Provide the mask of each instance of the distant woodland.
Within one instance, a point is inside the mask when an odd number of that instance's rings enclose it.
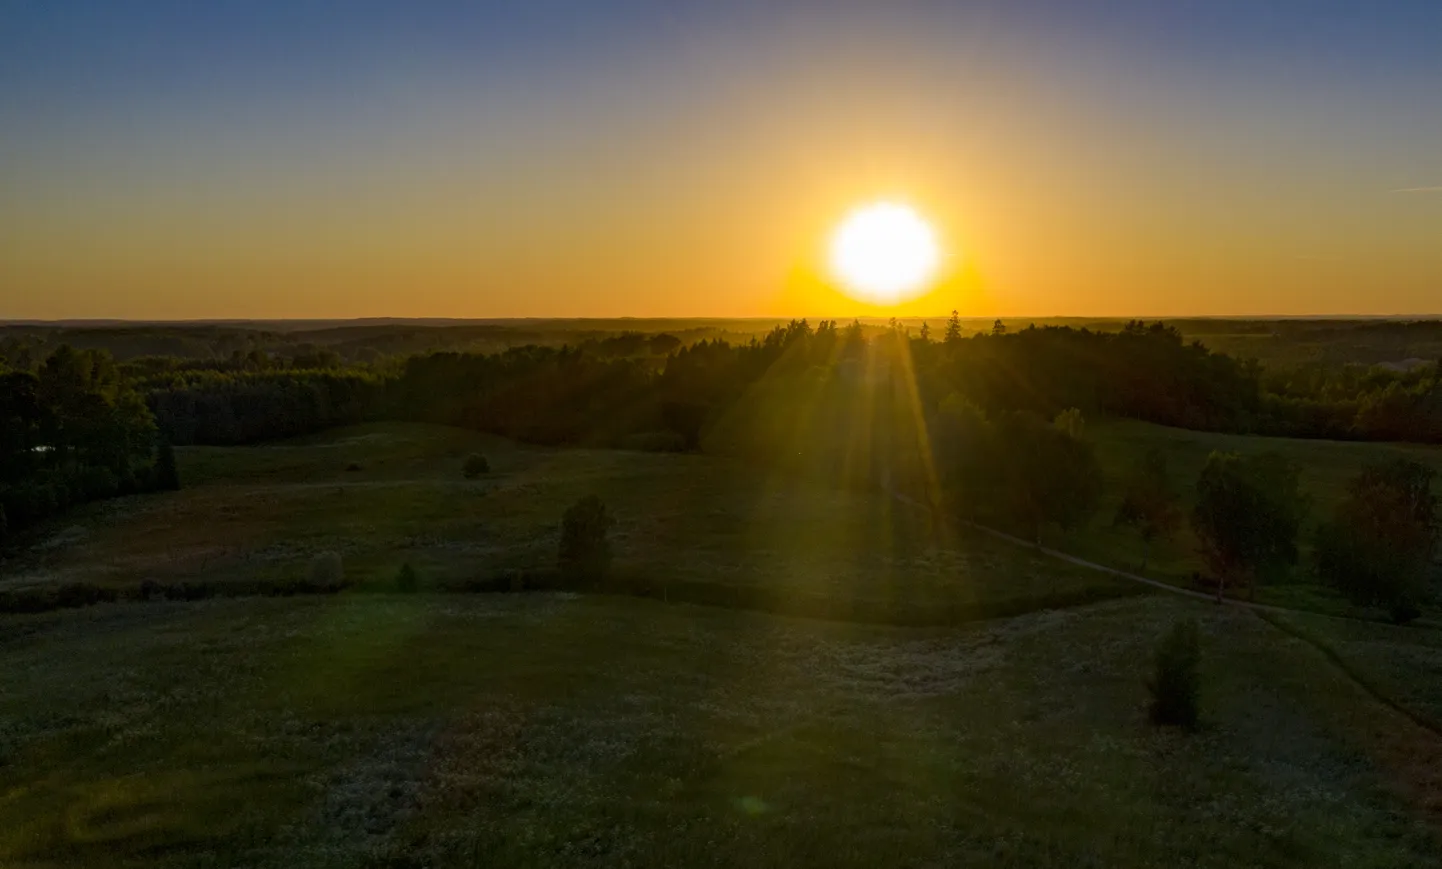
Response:
[[[691,321],[518,321],[491,323],[12,325],[0,328],[0,500],[8,528],[22,527],[79,502],[174,484],[172,445],[254,443],[367,420],[390,419],[445,422],[539,443],[736,453],[849,485],[937,487],[982,460],[983,440],[1039,459],[1059,418],[1123,417],[1200,430],[1298,437],[1442,443],[1442,322],[1347,321],[979,322],[955,318],[923,322]],[[994,485],[1012,494],[1026,487],[1015,480]]]

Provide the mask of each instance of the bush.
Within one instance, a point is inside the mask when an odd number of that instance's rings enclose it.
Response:
[[[406,563],[401,566],[396,578],[396,587],[399,592],[406,593],[414,593],[418,588],[418,578],[417,573],[410,563]]]
[[[344,570],[340,555],[332,550],[318,554],[311,562],[309,577],[311,583],[317,588],[337,588],[344,584]]]
[[[1196,726],[1199,710],[1200,675],[1199,671],[1200,657],[1199,629],[1196,621],[1190,619],[1176,623],[1156,650],[1155,674],[1147,686],[1153,698],[1150,711],[1153,722],[1160,725]]]
[[[463,465],[463,474],[466,479],[475,479],[485,474],[489,473],[490,468],[487,459],[483,455],[476,453],[472,453],[466,458]]]
[[[611,554],[608,533],[614,522],[600,498],[595,495],[587,495],[568,508],[563,516],[558,558],[558,565],[563,575],[575,580],[596,582],[603,578],[610,564]]]
[[[154,485],[157,490],[170,491],[176,491],[182,488],[173,446],[168,439],[162,439],[159,443],[154,468]]]

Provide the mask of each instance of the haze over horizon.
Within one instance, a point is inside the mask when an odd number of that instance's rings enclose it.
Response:
[[[888,316],[1043,316],[1416,315],[1442,313],[1442,4],[1422,1],[1176,4],[1028,2],[765,3],[385,2],[46,3],[0,0],[0,319],[161,319]],[[946,262],[935,291],[896,306],[861,303],[838,291],[825,272],[826,242],[848,211],[877,199],[908,202],[934,227]]]

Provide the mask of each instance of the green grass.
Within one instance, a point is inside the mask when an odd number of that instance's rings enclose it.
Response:
[[[613,534],[616,574],[667,584],[697,583],[755,588],[771,600],[851,602],[847,611],[1012,611],[1135,592],[1134,586],[1085,569],[1070,567],[987,538],[933,535],[915,512],[881,493],[850,492],[768,473],[733,458],[598,450],[553,450],[523,446],[485,435],[439,426],[384,424],[353,428],[268,446],[179,450],[183,491],[123,499],[74,513],[50,530],[55,545],[42,544],[8,570],[0,590],[71,581],[133,589],[142,582],[282,583],[304,577],[316,554],[333,549],[343,557],[347,578],[371,589],[391,588],[402,563],[413,564],[423,588],[450,587],[515,571],[549,569],[555,564],[560,518],[567,506],[587,493],[600,494],[618,521]],[[487,455],[492,472],[474,482],[463,479],[461,465],[471,451]]]
[[[1208,455],[1215,450],[1251,454],[1278,451],[1301,465],[1303,491],[1311,500],[1311,514],[1301,534],[1302,562],[1294,572],[1294,583],[1260,588],[1258,601],[1339,614],[1374,616],[1378,614],[1355,610],[1311,581],[1308,562],[1317,525],[1329,518],[1345,495],[1348,481],[1369,464],[1404,456],[1431,466],[1442,475],[1442,448],[1410,445],[1341,442],[1217,434],[1158,426],[1140,422],[1110,420],[1088,425],[1088,436],[1096,445],[1105,478],[1104,500],[1094,520],[1084,528],[1064,533],[1052,530],[1046,540],[1061,549],[1113,566],[1136,570],[1143,560],[1144,546],[1134,532],[1110,525],[1128,479],[1149,449],[1160,450],[1167,458],[1170,477],[1190,512],[1195,482]],[[1196,539],[1185,522],[1173,540],[1154,542],[1145,575],[1187,585],[1193,571],[1204,571]]]
[[[1158,595],[1123,598],[1136,587],[982,535],[954,535],[883,494],[839,491],[721,457],[534,448],[451,428],[386,423],[261,447],[181,449],[185,490],[92,505],[43,530],[28,554],[6,563],[0,590],[79,582],[118,588],[197,581],[248,587],[302,577],[317,552],[338,551],[358,589],[337,596],[104,605],[0,620],[0,866],[864,866],[883,865],[1114,866],[1441,866],[1428,819],[1442,824],[1442,740],[1374,698],[1374,692],[1428,715],[1442,705],[1437,633],[1298,615],[1296,625],[1347,663],[1343,670],[1314,646],[1251,615]],[[905,628],[811,620],[607,596],[384,594],[402,563],[415,565],[424,591],[553,564],[560,513],[578,497],[596,492],[614,512],[617,573],[761,592],[781,610],[789,600],[844,599],[856,617],[904,603],[950,612],[1023,611],[1094,596],[1119,600],[944,628]],[[1203,621],[1203,727],[1191,735],[1149,726],[1144,685],[1156,641],[1181,616]],[[1173,474],[1193,474],[1218,437],[1120,424],[1094,428],[1111,478],[1153,442],[1173,451]],[[1322,496],[1369,456],[1348,445],[1310,445]],[[1131,542],[1099,525],[1072,544],[1122,561]],[[467,482],[460,467],[469,452],[486,454],[493,472]]]
[[[1437,844],[1404,805],[1396,771],[1377,758],[1375,736],[1396,730],[1397,720],[1311,650],[1251,616],[1153,596],[952,629],[900,629],[820,622],[646,602],[561,595],[361,597],[105,606],[2,620],[0,712],[0,865],[19,866],[989,865],[1006,866],[1439,866]],[[1149,726],[1142,684],[1155,640],[1182,614],[1202,618],[1205,652],[1204,727],[1192,736]]]

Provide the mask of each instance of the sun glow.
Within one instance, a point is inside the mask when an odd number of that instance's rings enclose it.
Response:
[[[862,301],[884,305],[896,304],[926,292],[935,276],[942,257],[934,230],[915,210],[905,205],[888,202],[877,202],[858,208],[849,214],[832,237],[830,253],[831,270],[853,296]]]

